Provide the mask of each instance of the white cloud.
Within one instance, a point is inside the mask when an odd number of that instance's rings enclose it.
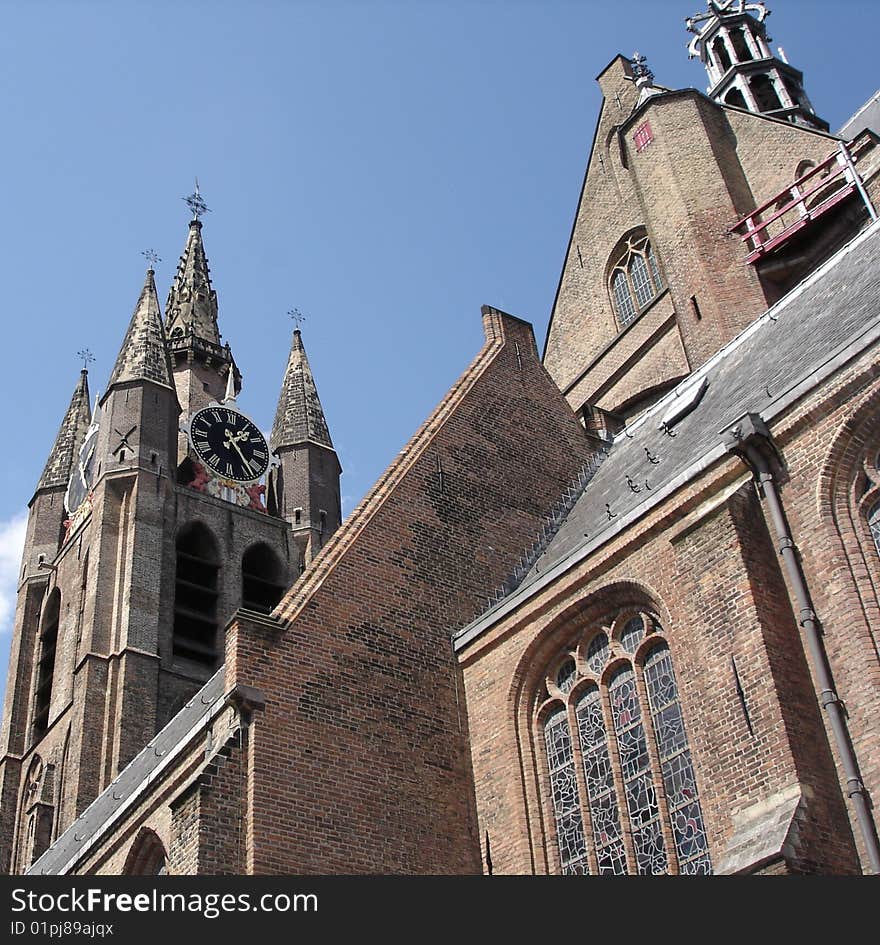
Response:
[[[23,512],[8,520],[0,522],[0,635],[11,633],[16,601],[16,594],[27,522],[27,513]]]

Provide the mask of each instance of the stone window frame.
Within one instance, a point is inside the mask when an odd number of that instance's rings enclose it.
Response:
[[[667,288],[653,244],[644,226],[631,231],[616,244],[607,269],[607,285],[610,302],[617,322],[618,329],[622,332],[637,320]]]
[[[635,844],[636,823],[630,815],[629,798],[619,748],[622,732],[614,727],[620,710],[612,708],[612,686],[628,672],[633,678],[647,750],[647,767],[656,803],[656,814],[646,819],[659,824],[666,873],[712,872],[707,834],[679,691],[676,683],[668,637],[654,611],[629,605],[612,611],[603,619],[590,621],[582,627],[579,636],[556,652],[536,681],[532,699],[534,740],[540,800],[546,816],[549,858],[557,872],[572,874],[647,873],[644,844],[641,858]],[[678,715],[684,732],[683,748],[663,754],[657,732],[657,714],[669,708],[671,702],[658,707],[651,702],[646,682],[646,666],[659,664],[668,653]],[[670,764],[685,755],[694,794],[688,806],[695,807],[699,820],[696,848],[677,841],[672,822],[689,813],[682,806],[670,811]],[[588,786],[584,756],[584,721],[580,708],[598,692],[605,739],[605,761],[599,748],[599,768],[609,767],[603,774],[609,787],[596,789],[596,739],[589,747],[592,783]],[[580,818],[570,809],[564,814],[573,826],[574,842],[562,842],[568,853],[564,856],[559,843],[559,821],[554,804],[554,780],[567,765],[574,768],[565,774],[570,797],[574,793]],[[560,730],[562,719],[566,719],[571,758],[566,758],[564,748],[552,763],[544,731],[550,721]],[[623,636],[636,619],[642,622],[641,636],[628,646]],[[607,640],[604,657],[598,663],[593,645],[603,632]],[[594,814],[595,801],[604,802],[599,819]],[[616,808],[618,839],[614,837],[614,816],[612,808]],[[571,792],[572,773],[576,790]],[[646,772],[640,771],[635,775],[641,779]]]

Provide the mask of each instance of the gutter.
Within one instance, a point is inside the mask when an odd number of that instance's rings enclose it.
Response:
[[[794,597],[793,608],[796,619],[803,631],[808,653],[819,689],[819,701],[829,720],[834,742],[846,779],[846,793],[854,809],[873,872],[880,875],[880,846],[869,808],[869,801],[852,744],[841,699],[837,693],[801,562],[787,523],[778,488],[767,457],[777,453],[768,429],[760,415],[748,413],[725,432],[725,445],[730,452],[740,457],[752,471],[765,516],[769,519]]]

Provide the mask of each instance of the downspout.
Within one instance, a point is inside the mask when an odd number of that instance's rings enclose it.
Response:
[[[754,475],[758,493],[767,512],[795,599],[797,620],[803,631],[818,687],[820,704],[827,714],[836,748],[846,779],[846,792],[854,808],[873,872],[880,875],[880,846],[869,808],[867,793],[860,776],[859,769],[848,731],[841,701],[836,692],[830,667],[796,547],[790,534],[776,483],[767,456],[777,454],[767,426],[759,415],[750,413],[737,420],[724,434],[726,447],[745,461]]]

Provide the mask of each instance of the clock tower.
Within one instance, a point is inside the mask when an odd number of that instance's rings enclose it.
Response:
[[[310,429],[324,431],[319,444],[280,437],[275,458],[257,424],[236,406],[243,377],[219,331],[217,295],[211,283],[200,218],[206,209],[198,191],[187,201],[194,213],[162,316],[153,269],[148,270],[105,391],[92,414],[86,370],[82,372],[31,504],[13,637],[0,751],[0,872],[23,872],[201,687],[223,662],[225,625],[238,609],[268,613],[339,523],[339,466],[298,332],[283,381],[279,409],[283,417],[310,414]],[[309,383],[290,383],[291,361],[307,371]],[[312,540],[312,509],[321,522],[320,540]],[[292,471],[286,479],[279,474],[285,460]]]

